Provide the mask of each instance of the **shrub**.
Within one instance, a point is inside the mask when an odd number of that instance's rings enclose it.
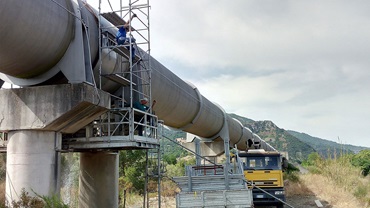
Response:
[[[312,166],[316,165],[324,160],[322,158],[317,152],[311,152],[313,153],[309,154],[307,160],[304,160],[302,163],[302,165],[307,167],[308,166]]]
[[[287,180],[288,180],[292,182],[296,183],[300,181],[299,174],[298,172],[289,172],[291,173],[285,172],[284,175],[284,179]]]
[[[23,189],[22,190],[19,197],[21,199],[18,201],[13,201],[10,203],[12,208],[68,208],[68,205],[64,204],[60,198],[56,195],[50,196],[43,196],[36,194],[35,192],[36,196],[30,196],[28,192]],[[5,208],[8,206],[1,206]]]
[[[290,163],[288,163],[288,167],[285,171],[283,176],[284,180],[288,180],[295,183],[298,182],[299,182],[299,169],[292,164]]]
[[[357,167],[361,168],[363,177],[364,176],[366,176],[369,174],[370,170],[370,150],[363,150],[357,154],[353,156],[351,163],[356,167]]]
[[[358,185],[355,189],[354,193],[353,194],[354,196],[358,198],[362,198],[366,197],[366,196],[368,192],[368,190],[366,186],[362,185]]]

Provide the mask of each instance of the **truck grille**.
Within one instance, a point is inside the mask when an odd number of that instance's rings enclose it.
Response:
[[[251,181],[253,184],[260,187],[267,186],[271,187],[272,186],[277,186],[277,180],[254,180],[256,181]]]

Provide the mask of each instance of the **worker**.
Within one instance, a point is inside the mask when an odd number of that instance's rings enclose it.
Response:
[[[139,110],[147,112],[146,111],[149,109],[148,105],[147,107],[148,99],[144,97],[145,98],[140,99],[140,102],[135,102],[133,107]]]
[[[148,99],[144,97],[144,98],[141,99],[140,102],[135,102],[133,106],[135,108],[141,111],[147,112],[149,108],[147,105],[148,101]],[[143,136],[143,126],[145,118],[144,115],[138,115],[140,116],[135,116],[135,121],[142,123],[137,126],[138,134],[139,136]]]
[[[126,37],[127,35],[127,31],[130,31],[134,29],[130,26],[130,24],[133,19],[134,18],[138,16],[135,14],[133,14],[129,20],[124,25],[120,27],[116,35],[116,40],[118,45],[122,45],[131,43],[130,42],[130,38],[132,44],[135,43],[136,40],[132,37]],[[132,55],[132,57],[135,57],[135,49],[133,45],[132,45],[131,49]],[[127,49],[130,50],[130,46],[126,46]]]

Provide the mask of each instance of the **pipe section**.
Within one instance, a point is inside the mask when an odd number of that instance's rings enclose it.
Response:
[[[10,19],[8,23],[1,22],[0,31],[10,31],[6,33],[0,33],[0,39],[6,43],[0,47],[0,55],[5,58],[0,59],[0,72],[13,76],[31,79],[35,76],[45,72],[58,62],[73,38],[75,25],[72,20],[74,16],[65,11],[65,7],[72,11],[71,0],[58,0],[46,1],[42,0],[26,1],[17,0],[13,1],[0,1],[0,19]],[[204,138],[216,139],[224,124],[223,110],[200,94],[196,88],[185,82],[152,57],[152,96],[157,102],[154,110],[159,119],[164,120],[166,125],[184,130]],[[90,47],[91,63],[96,62],[98,51],[98,37],[97,12],[87,4],[81,11],[84,22],[88,27]],[[229,128],[231,145],[237,144],[238,148],[243,149],[247,148],[247,140],[252,141],[254,138],[250,130],[244,127],[237,121],[228,116],[226,120]],[[103,73],[113,73],[120,69],[119,65],[123,61],[114,52],[103,51]],[[102,77],[102,89],[113,93],[121,86]],[[102,18],[103,27],[108,29],[112,25]],[[95,78],[99,76],[98,66],[95,64]],[[115,35],[115,30],[107,29],[107,31]],[[25,38],[19,36],[27,31]]]
[[[0,59],[0,66],[1,72],[18,78],[31,78],[46,72],[57,63],[63,56],[68,47],[70,42],[74,35],[73,16],[61,8],[61,6],[73,11],[72,2],[69,0],[55,0],[58,4],[51,1],[39,0],[26,1],[22,0],[13,0],[11,1],[5,0],[0,2],[0,38],[1,42]]]

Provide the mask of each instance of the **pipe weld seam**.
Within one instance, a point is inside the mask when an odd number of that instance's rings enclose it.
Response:
[[[201,109],[202,109],[204,104],[203,101],[202,96],[199,91],[195,86],[193,89],[196,93],[198,97],[199,103],[199,109],[196,115],[192,120],[191,122],[179,128],[179,129],[184,130],[188,129],[190,127],[196,123],[196,122],[199,118],[201,113]]]
[[[242,139],[244,135],[244,128],[241,124],[241,135],[239,139],[237,139],[239,140],[234,143],[237,144],[242,140]]]

